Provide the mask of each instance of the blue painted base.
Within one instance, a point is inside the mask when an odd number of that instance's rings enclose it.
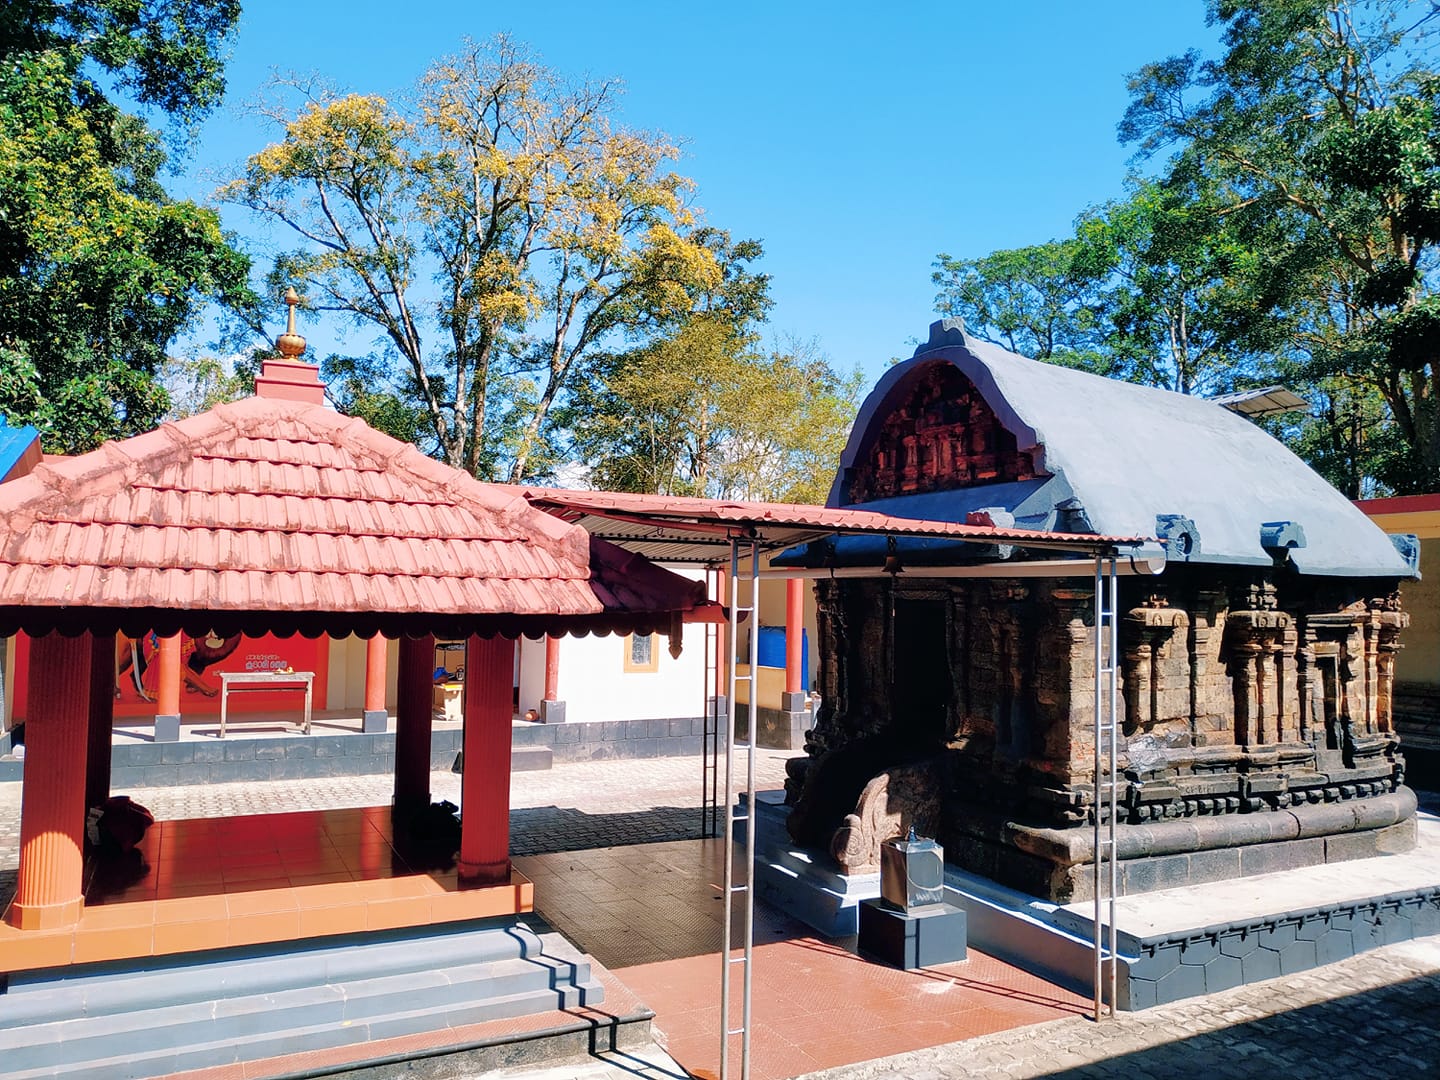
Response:
[[[1288,909],[1280,899],[1275,912],[1225,923],[1210,923],[1150,936],[1125,930],[1123,899],[1117,924],[1117,1006],[1124,1010],[1136,1010],[1313,968],[1387,943],[1440,933],[1440,868],[1438,864],[1432,883],[1360,899],[1326,901],[1323,896],[1312,897],[1310,906]],[[945,902],[966,912],[968,942],[981,950],[1085,995],[1093,992],[1093,952],[1089,919],[1058,905],[947,865],[945,873]],[[756,895],[827,935],[841,937],[857,933],[862,903],[879,896],[879,874],[844,877],[828,856],[796,847],[784,827],[788,811],[779,792],[766,792],[757,806]],[[1366,859],[1350,863],[1358,880],[1364,880]]]

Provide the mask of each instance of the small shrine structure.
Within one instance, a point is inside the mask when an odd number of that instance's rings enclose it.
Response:
[[[1159,543],[1120,561],[1116,623],[1119,702],[1116,806],[1118,889],[1131,893],[1405,849],[1415,842],[1414,807],[1392,718],[1394,664],[1406,620],[1399,587],[1416,573],[1414,538],[1388,536],[1280,443],[1251,421],[1214,403],[1030,360],[968,336],[958,320],[934,324],[929,341],[883,377],[860,409],[828,503],[910,517],[1072,533],[1151,536]],[[1096,592],[1088,562],[1033,561],[1019,550],[913,538],[891,541],[884,572],[849,570],[877,563],[875,544],[844,537],[796,550],[777,562],[817,578],[822,705],[803,757],[791,762],[789,830],[796,841],[829,849],[849,873],[872,870],[879,842],[909,819],[941,838],[948,861],[1033,896],[1060,903],[1091,898],[1097,816],[1107,813],[1096,791],[1096,656]]]
[[[94,1075],[155,1075],[432,1032],[431,1046],[486,1020],[595,1004],[604,996],[583,955],[541,939],[516,917],[533,908],[533,886],[509,862],[509,815],[513,655],[517,636],[658,632],[676,641],[686,620],[713,614],[702,583],[682,578],[528,504],[519,489],[485,484],[326,406],[317,368],[302,361],[292,291],[290,326],[249,397],[75,457],[42,462],[0,486],[0,633],[32,636],[18,883],[0,924],[0,1054],[9,1072],[91,1070]],[[161,685],[178,694],[179,635],[355,635],[400,640],[393,807],[157,822],[131,852],[97,853],[87,838],[87,811],[108,801],[116,634],[160,634]],[[434,831],[429,787],[434,635],[466,641],[461,825],[456,836]],[[369,648],[370,681],[384,687],[385,648]]]

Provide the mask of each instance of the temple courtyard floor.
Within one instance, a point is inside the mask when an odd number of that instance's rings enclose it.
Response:
[[[752,1078],[822,1076],[829,1080],[945,1080],[962,1077],[1331,1077],[1440,1076],[1440,1044],[1433,1019],[1440,1014],[1440,937],[1391,945],[1323,968],[1094,1023],[1085,999],[972,949],[963,963],[906,973],[857,959],[851,941],[824,939],[762,904],[756,916]],[[605,1080],[717,1076],[721,857],[718,841],[701,841],[700,758],[654,758],[571,764],[512,776],[512,848],[517,868],[535,882],[537,912],[593,956],[625,990],[654,1010],[655,1045],[563,1064],[485,1073],[497,1080]],[[381,775],[145,789],[135,794],[161,821],[385,805],[392,779]],[[13,890],[17,857],[20,784],[0,784],[0,906]],[[760,788],[780,787],[786,752],[762,752],[756,768]],[[459,777],[439,771],[432,776],[433,797],[458,801]]]

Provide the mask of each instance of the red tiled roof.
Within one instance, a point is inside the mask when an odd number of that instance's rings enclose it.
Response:
[[[481,483],[365,425],[314,405],[256,396],[75,457],[42,464],[27,476],[0,486],[0,633],[51,628],[155,630],[225,628],[313,633],[555,633],[668,628],[672,616],[703,602],[703,587],[611,546],[525,503],[516,489]]]

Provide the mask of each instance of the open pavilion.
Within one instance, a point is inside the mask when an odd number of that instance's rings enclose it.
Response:
[[[292,333],[281,338],[284,358],[266,361],[253,396],[80,456],[36,464],[0,489],[0,633],[32,637],[18,884],[0,927],[0,972],[11,988],[43,989],[26,1007],[61,1024],[75,1010],[185,968],[224,983],[237,977],[228,965],[264,958],[270,992],[291,992],[292,967],[324,962],[363,971],[408,951],[411,961],[449,949],[481,954],[497,940],[541,974],[544,985],[522,994],[490,990],[501,1016],[598,1000],[582,957],[548,957],[535,935],[519,931],[514,917],[533,908],[533,886],[511,868],[508,840],[512,664],[516,637],[653,632],[677,642],[686,621],[716,622],[718,611],[703,585],[655,566],[647,550],[685,561],[738,571],[745,553],[752,591],[761,553],[835,532],[938,534],[988,548],[1016,542],[1094,554],[1113,550],[1113,538],[1051,536],[978,524],[906,521],[863,512],[694,501],[665,503],[588,493],[585,502],[479,482],[326,407],[317,369],[297,359],[304,342]],[[126,863],[90,856],[86,811],[109,798],[115,634],[160,636],[161,716],[178,718],[179,635],[328,635],[400,640],[393,808],[160,823]],[[456,853],[438,852],[405,826],[428,806],[433,642],[436,635],[467,641],[462,819]],[[400,1027],[326,1022],[315,1038],[353,1040],[423,1027],[430,1015],[416,1007]],[[167,1031],[132,1035],[174,1071],[210,1062],[183,1056],[184,1040]],[[383,685],[384,648],[371,647],[367,683]],[[455,1023],[440,986],[425,985],[438,1014]],[[153,990],[168,1005],[207,990]],[[625,548],[586,531],[604,520]],[[207,1016],[212,1045],[230,1037]],[[743,613],[735,573],[730,618]]]

